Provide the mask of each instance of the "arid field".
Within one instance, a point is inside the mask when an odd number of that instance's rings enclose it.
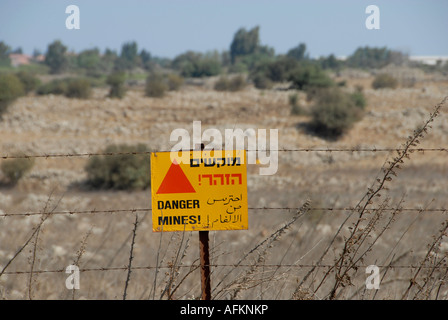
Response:
[[[307,130],[308,115],[291,115],[288,96],[297,91],[300,106],[305,110],[311,107],[304,92],[279,88],[260,90],[250,85],[238,92],[220,92],[213,90],[213,77],[197,83],[186,82],[179,91],[170,92],[163,98],[146,98],[141,85],[130,86],[123,100],[107,98],[108,88],[95,88],[91,98],[84,100],[55,95],[37,96],[32,93],[15,101],[0,121],[0,157],[7,157],[19,152],[28,155],[54,155],[35,158],[33,168],[13,187],[0,174],[0,299],[122,299],[127,283],[127,299],[196,299],[201,296],[198,232],[172,233],[152,233],[150,189],[137,191],[92,190],[85,185],[88,153],[100,153],[111,143],[144,143],[152,150],[171,150],[170,132],[178,127],[192,131],[193,121],[201,120],[202,129],[279,129],[278,171],[272,176],[259,175],[259,165],[248,165],[249,230],[210,232],[212,299],[448,299],[447,239],[448,200],[448,103],[444,104],[432,123],[426,123],[435,108],[448,94],[448,78],[422,74],[412,86],[375,90],[371,88],[372,74],[340,73],[337,80],[345,80],[348,92],[360,85],[367,100],[365,115],[346,134],[336,141],[325,140]],[[423,126],[428,132],[410,147],[427,150],[407,151],[403,161],[393,164],[399,148]],[[80,269],[80,290],[66,289],[66,266],[76,264]],[[366,267],[370,265],[378,265],[381,280],[379,289],[366,290]],[[131,272],[127,282],[131,245],[133,258]],[[139,222],[134,233],[136,214]],[[385,178],[385,185],[377,184]]]

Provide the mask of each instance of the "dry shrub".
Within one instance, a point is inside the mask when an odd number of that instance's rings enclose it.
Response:
[[[78,78],[80,79],[72,79],[68,81],[67,90],[65,94],[65,96],[69,98],[73,98],[86,99],[90,97],[91,91],[91,86],[90,82],[86,79]]]
[[[144,144],[132,145],[121,144],[123,145],[109,145],[103,152],[111,155],[103,156],[95,156],[90,158],[85,168],[88,179],[87,183],[94,188],[99,189],[117,189],[121,190],[128,189],[147,189],[150,185],[150,157],[147,153],[148,149]]]
[[[113,98],[118,98],[120,99],[124,97],[126,93],[126,90],[124,86],[125,78],[125,73],[123,72],[114,72],[107,77],[106,82],[109,86],[110,84],[110,89],[108,97]]]
[[[88,79],[80,78],[67,78],[65,79],[57,79],[42,85],[37,89],[36,93],[39,95],[55,94],[56,95],[64,95],[69,98],[89,99],[91,92],[91,83]]]
[[[229,91],[233,92],[242,90],[246,86],[246,82],[243,76],[241,75],[240,75],[230,78],[223,76],[218,79],[214,86],[214,89],[218,91]]]
[[[151,97],[160,98],[164,96],[166,91],[169,89],[167,84],[163,76],[159,74],[153,74],[149,75],[146,80],[145,93],[146,96]]]
[[[36,93],[39,95],[45,95],[49,94],[60,95],[64,95],[67,91],[67,87],[68,83],[67,79],[56,79],[54,80],[49,82],[42,85],[37,88]]]
[[[396,78],[393,77],[387,74],[380,74],[375,77],[375,78],[372,83],[372,87],[375,89],[389,88],[394,89],[396,88],[398,83]]]
[[[171,73],[166,76],[166,78],[169,92],[170,91],[175,91],[180,89],[184,82],[184,78],[176,74],[172,73]]]
[[[34,164],[34,159],[26,158],[22,158],[18,158],[8,159],[3,161],[1,166],[1,170],[8,180],[8,182],[14,185],[29,171],[31,170]]]
[[[311,125],[312,130],[318,135],[328,139],[337,139],[350,129],[355,122],[361,119],[362,115],[362,111],[350,95],[344,92],[340,89],[336,87],[320,89],[316,95],[316,101],[311,111],[312,120]]]

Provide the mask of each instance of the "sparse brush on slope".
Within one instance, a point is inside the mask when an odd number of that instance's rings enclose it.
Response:
[[[314,290],[314,295],[318,292],[326,281],[330,278],[330,274],[334,273],[334,283],[331,287],[331,291],[325,294],[328,299],[335,299],[340,296],[342,290],[346,287],[352,284],[352,279],[358,268],[359,263],[363,262],[375,243],[387,229],[401,210],[401,203],[398,204],[393,212],[388,217],[379,233],[371,239],[373,231],[377,230],[385,209],[389,207],[389,199],[384,200],[377,205],[380,210],[371,210],[372,205],[383,195],[384,191],[388,190],[388,185],[397,174],[405,160],[410,158],[411,153],[413,152],[412,148],[416,147],[427,133],[430,125],[439,114],[441,108],[448,99],[448,96],[438,104],[425,122],[424,125],[414,132],[397,152],[397,155],[392,160],[388,160],[382,169],[383,174],[378,178],[374,182],[367,192],[359,202],[355,208],[339,227],[330,244],[324,251],[316,265],[318,265],[324,259],[337,237],[342,231],[349,219],[355,217],[355,220],[349,228],[349,235],[345,237],[344,245],[338,257],[335,261],[333,266],[327,270]],[[305,282],[314,272],[316,268],[312,268],[302,280],[297,288],[301,288]],[[446,228],[441,231],[442,236],[446,230]],[[404,296],[407,296],[409,288]],[[418,275],[417,271],[414,278]]]
[[[216,286],[212,293],[218,298],[227,293],[230,293],[232,299],[236,299],[241,291],[253,288],[264,282],[254,278],[256,268],[257,270],[257,265],[262,264],[270,249],[273,248],[274,243],[279,240],[282,235],[299,219],[306,215],[309,210],[311,202],[308,199],[297,211],[293,218],[271,234],[246,253],[234,266],[234,268],[224,275]],[[235,279],[229,284],[219,290],[217,290],[224,282],[225,279],[241,264],[255,253],[258,253],[252,267],[245,271],[242,275]]]

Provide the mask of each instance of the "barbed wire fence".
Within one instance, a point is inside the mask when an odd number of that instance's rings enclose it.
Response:
[[[46,158],[78,158],[83,157],[106,156],[140,155],[150,155],[151,153],[168,152],[172,152],[172,150],[159,150],[155,151],[125,152],[98,152],[94,153],[90,152],[82,153],[57,153],[35,154],[17,154],[19,155],[12,154],[10,155],[6,154],[0,155],[0,159],[6,160],[9,159],[23,159]],[[246,152],[257,152],[261,151],[266,152],[266,151],[273,152],[271,151],[280,152],[303,152],[307,153],[316,152],[348,152],[352,153],[357,152],[369,152],[373,153],[378,152],[401,152],[405,150],[404,148],[360,148],[331,148],[304,148],[290,149],[286,148],[274,150],[259,150],[247,149]],[[448,148],[408,148],[409,152],[419,152],[423,153],[428,152],[448,152]]]
[[[11,159],[26,159],[41,158],[45,159],[56,158],[88,158],[98,156],[107,157],[112,156],[135,155],[149,155],[153,152],[167,152],[163,151],[127,152],[68,153],[60,153],[8,155],[4,154],[0,156],[0,159],[6,160]],[[229,264],[211,263],[209,267],[216,268],[228,267],[233,268],[253,268],[258,269],[301,268],[308,269],[315,268],[329,270],[335,266],[332,264],[305,264],[301,263],[293,264],[282,263],[278,264]],[[297,149],[280,149],[275,151],[282,152],[303,152],[307,153],[318,152],[345,152],[349,153],[358,152],[367,152],[371,153],[384,152],[390,153],[395,152],[399,153],[404,151],[404,148],[301,148]],[[146,207],[144,208],[127,208],[80,210],[68,210],[52,211],[50,215],[83,215],[114,214],[125,213],[134,214],[140,212],[151,212],[152,208]],[[90,268],[79,268],[79,272],[105,272],[134,271],[164,269],[173,269],[172,265],[149,265],[145,266],[102,267]],[[25,270],[19,270],[13,271],[3,270],[2,274],[7,275],[30,275],[64,273],[66,272],[66,267],[57,269]],[[389,264],[387,265],[378,265],[379,268],[386,269],[393,269],[416,270],[419,268],[426,269],[445,269],[446,265],[429,266]],[[259,207],[253,206],[247,208],[256,214],[262,214],[266,211],[273,212],[293,212],[297,210],[297,207],[284,206],[274,207]],[[48,213],[37,211],[29,211],[25,212],[4,212],[0,213],[0,218],[26,217],[47,215]],[[448,209],[443,207],[439,208],[415,208],[403,207],[398,210],[406,212],[427,212],[444,214],[448,213]],[[318,207],[309,207],[310,210],[316,210],[332,212],[354,211],[357,207]],[[448,152],[448,148],[412,148],[407,151],[421,153]],[[181,265],[175,267],[179,268],[198,269],[200,264],[193,264],[189,265]],[[395,211],[399,208],[370,208],[371,211]],[[368,266],[360,264],[358,268],[365,268]]]
[[[334,153],[338,152],[351,153],[357,152],[372,153],[390,153],[395,152],[399,155],[416,152],[421,153],[448,153],[448,148],[443,147],[429,148],[417,148],[408,146],[398,148],[388,147],[384,148],[377,147],[333,148],[282,148],[270,151],[287,152],[302,152],[306,153],[321,152]],[[91,215],[124,213],[135,214],[141,212],[150,213],[153,208],[147,207],[145,208],[128,208],[80,210],[55,210],[50,213],[37,211],[19,212],[0,212],[0,219],[6,219],[17,217],[26,217],[48,215]],[[17,155],[1,154],[0,159],[6,160],[11,159],[30,159],[41,158],[45,159],[56,158],[88,158],[98,156],[104,157],[130,155],[149,155],[154,152],[167,152],[171,150],[160,150],[158,151],[132,152],[62,153],[24,154]],[[261,263],[211,263],[209,267],[218,268],[226,267],[235,268],[250,268],[254,270],[261,268],[266,269],[293,268],[324,269],[328,272],[335,268],[335,264],[317,262],[312,264],[306,263],[281,263],[277,264]],[[173,269],[172,265],[138,265],[136,266],[126,266],[86,268],[79,268],[79,272],[101,272],[150,270]],[[417,270],[417,275],[420,270],[447,270],[446,263],[439,262],[444,261],[447,255],[435,265],[414,264],[386,264],[377,266],[386,270],[392,269]],[[378,207],[367,209],[373,212],[399,211],[420,213],[429,212],[436,214],[448,214],[448,209],[444,207],[432,208],[400,207]],[[67,268],[31,270],[21,270],[9,271],[4,267],[0,275],[27,275],[65,273]],[[298,207],[282,206],[275,207],[259,206],[254,206],[247,208],[256,214],[262,214],[267,211],[292,212],[297,211]],[[360,208],[358,206],[346,207],[335,207],[315,206],[307,209],[334,212],[354,212]],[[176,268],[196,269],[200,267],[196,262],[188,265],[177,265]],[[358,262],[356,268],[366,268],[369,266]],[[246,150],[250,152],[259,150]],[[447,235],[442,232],[442,236]]]

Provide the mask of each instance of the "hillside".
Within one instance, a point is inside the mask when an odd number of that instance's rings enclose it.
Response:
[[[163,98],[147,98],[139,86],[132,87],[122,100],[106,98],[107,88],[95,88],[93,96],[87,100],[71,99],[61,96],[36,96],[32,94],[18,99],[3,116],[0,126],[0,154],[4,156],[20,152],[30,155],[60,154],[64,155],[102,152],[107,145],[114,143],[144,143],[154,150],[169,150],[173,144],[169,140],[171,131],[181,127],[191,132],[193,121],[201,120],[203,129],[279,129],[279,168],[274,176],[260,176],[256,164],[248,167],[248,197],[250,210],[248,231],[211,232],[214,263],[236,262],[255,245],[292,217],[294,210],[310,198],[313,210],[275,244],[276,248],[263,263],[314,264],[336,232],[349,211],[324,209],[355,207],[381,172],[380,168],[397,152],[369,151],[364,149],[399,148],[414,131],[422,125],[434,108],[448,93],[448,81],[429,77],[420,80],[412,87],[376,90],[371,89],[372,75],[362,79],[346,75],[337,80],[346,80],[348,91],[361,84],[367,100],[366,114],[347,134],[337,141],[328,141],[307,132],[306,127],[310,117],[290,115],[289,95],[294,92],[282,90],[259,90],[250,86],[239,92],[216,92],[208,82],[204,86],[187,85]],[[15,186],[0,185],[0,214],[12,214],[0,218],[0,266],[4,266],[31,235],[32,230],[40,221],[41,215],[22,216],[17,213],[52,211],[129,210],[124,212],[63,214],[51,216],[45,222],[38,238],[15,261],[7,271],[42,270],[61,270],[80,257],[82,268],[121,267],[127,265],[129,256],[129,236],[132,231],[134,219],[133,209],[149,209],[151,202],[150,191],[92,191],[85,187],[87,157],[60,157],[36,158],[34,168]],[[382,198],[389,198],[388,207],[395,208],[404,196],[403,208],[447,208],[448,164],[446,151],[414,152]],[[398,262],[403,265],[417,264],[432,236],[446,217],[446,212],[436,211],[403,211],[385,235],[375,245],[375,249],[362,265],[391,262],[390,253],[404,258]],[[142,210],[135,248],[135,266],[155,265],[161,262],[168,263],[178,248],[186,251],[184,265],[189,267],[197,258],[197,235],[189,233],[192,243],[188,249],[180,234],[166,234],[163,246],[159,246],[160,234],[151,233],[150,212]],[[244,298],[290,298],[296,284],[309,269],[303,268],[291,272],[282,268],[272,275],[266,270],[244,274],[258,289],[244,288],[240,272],[223,284],[217,298],[230,298],[238,286]],[[65,273],[35,273],[31,280],[29,274],[4,274],[0,279],[0,298],[70,298],[72,293],[64,287]],[[87,273],[81,275],[81,290],[76,292],[76,297],[107,299],[121,298],[126,274],[123,270]],[[165,270],[159,270],[159,283],[153,285],[156,270],[143,268],[132,273],[130,295],[134,299],[151,298],[155,287],[157,299],[166,281]],[[445,106],[418,148],[448,148],[448,112]],[[200,285],[194,273],[176,293],[176,298],[184,299],[199,295]],[[398,298],[403,292],[402,281],[391,281],[387,290],[381,291],[376,298]],[[357,284],[344,291],[339,298],[360,298],[355,292],[365,279],[365,270],[359,270]],[[322,263],[332,263],[343,240],[340,234],[332,252]],[[392,269],[387,279],[402,279],[409,270]],[[216,268],[212,284],[216,284],[229,267]],[[305,94],[298,91],[300,105],[305,109],[309,108]],[[77,254],[83,238],[87,236],[84,253]],[[309,284],[302,297],[309,297],[313,284]],[[353,151],[325,151],[321,149],[348,149]],[[322,151],[299,151],[308,148]],[[254,209],[263,207],[284,209]],[[32,257],[39,258],[31,264]]]

